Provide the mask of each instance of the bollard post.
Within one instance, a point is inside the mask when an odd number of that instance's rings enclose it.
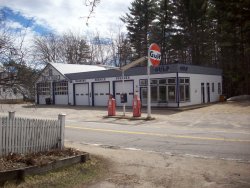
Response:
[[[66,114],[59,114],[58,116],[60,131],[59,147],[61,150],[64,149],[64,136],[65,124],[65,120]]]
[[[15,117],[15,111],[9,111],[9,119],[14,119]]]

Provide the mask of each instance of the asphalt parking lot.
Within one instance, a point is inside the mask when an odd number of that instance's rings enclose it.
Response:
[[[204,128],[227,129],[237,130],[248,131],[250,130],[250,101],[245,101],[243,102],[229,102],[213,104],[205,106],[196,106],[196,108],[186,108],[178,110],[172,109],[160,108],[162,109],[152,109],[152,116],[156,119],[150,123],[156,123],[160,125],[171,126],[182,126],[190,128],[194,127],[199,128]],[[42,118],[57,119],[58,114],[62,113],[66,114],[66,121],[72,121],[85,122],[89,121],[96,122],[109,122],[113,123],[126,124],[142,124],[147,122],[142,120],[132,121],[126,119],[106,118],[102,118],[107,115],[107,107],[85,107],[50,105],[35,105],[28,103],[26,104],[0,104],[0,115],[7,115],[9,111],[15,111],[16,117],[38,118]],[[126,112],[126,116],[132,117],[132,109],[127,107]],[[117,108],[117,115],[123,115],[122,108]],[[147,117],[146,109],[142,109],[142,117]]]
[[[237,188],[250,187],[250,115],[250,102],[227,102],[208,105],[201,108],[187,108],[178,110],[168,109],[152,109],[152,116],[156,119],[151,121],[122,119],[116,118],[102,118],[107,115],[107,108],[42,105],[36,106],[30,104],[6,105],[4,104],[0,105],[0,116],[6,116],[9,111],[15,111],[17,117],[56,119],[59,113],[66,113],[66,118],[65,141],[67,146],[73,147],[88,152],[92,155],[99,155],[109,160],[111,165],[107,168],[107,172],[104,178],[86,186],[89,187],[176,187]],[[127,109],[126,116],[132,116],[131,109]],[[118,108],[117,114],[122,116],[122,109]],[[145,109],[143,109],[142,117],[146,117]]]
[[[66,114],[66,134],[65,139],[68,141],[79,142],[97,145],[105,145],[110,147],[123,148],[132,148],[149,151],[166,152],[177,154],[185,154],[209,157],[234,159],[246,161],[250,161],[250,150],[249,146],[250,140],[250,101],[242,102],[229,102],[206,105],[207,106],[198,106],[181,109],[152,109],[152,115],[155,119],[151,121],[114,118],[104,118],[107,114],[107,108],[103,107],[88,107],[41,105],[24,104],[10,105],[1,104],[0,115],[7,115],[9,111],[15,111],[16,117],[20,117],[54,119],[61,113]],[[132,116],[131,108],[127,108],[126,117]],[[123,115],[122,108],[117,108],[117,115]],[[146,109],[143,109],[142,117],[147,117]]]

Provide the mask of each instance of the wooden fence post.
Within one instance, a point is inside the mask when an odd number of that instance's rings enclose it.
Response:
[[[60,129],[60,137],[59,144],[59,148],[62,149],[64,148],[64,137],[65,123],[65,118],[66,114],[59,114],[58,117]]]
[[[9,111],[9,119],[14,119],[15,117],[15,111]]]

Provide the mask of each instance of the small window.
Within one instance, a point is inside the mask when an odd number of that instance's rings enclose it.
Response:
[[[175,98],[176,100],[175,95],[175,85],[169,85],[168,88],[168,101],[175,102]]]
[[[147,84],[147,80],[145,79],[143,79],[139,81],[139,85],[142,86],[146,86]]]
[[[168,84],[175,84],[176,83],[176,79],[174,78],[169,78],[168,80]]]
[[[185,79],[184,78],[180,78],[179,80],[181,84],[184,83],[185,83]]]
[[[166,79],[160,79],[159,82],[159,84],[166,84]]]
[[[157,84],[158,82],[158,80],[151,80],[151,84]]]

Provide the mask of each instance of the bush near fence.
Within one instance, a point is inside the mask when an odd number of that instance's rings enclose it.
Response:
[[[62,149],[64,146],[64,136],[65,118],[65,114],[59,114],[58,120],[47,120],[37,119],[19,118],[15,118],[13,112],[11,112],[8,117],[0,117],[0,156],[8,155],[10,153],[18,153],[23,154],[36,152],[45,151],[52,149],[58,148]]]

